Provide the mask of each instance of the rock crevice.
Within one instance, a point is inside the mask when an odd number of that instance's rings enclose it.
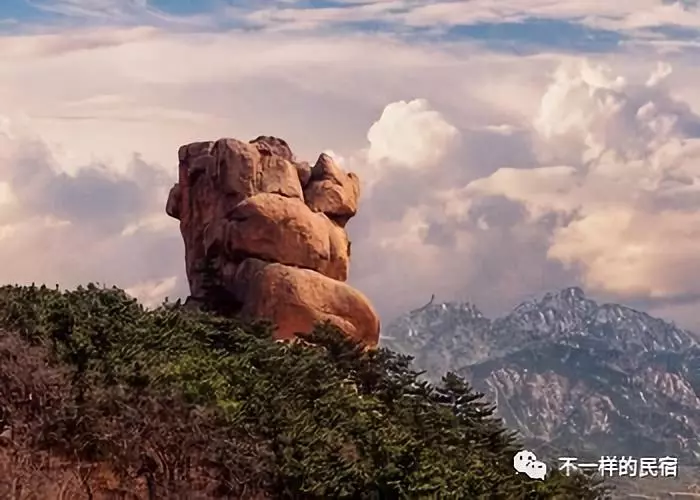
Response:
[[[370,346],[378,344],[379,320],[369,300],[360,292],[347,284],[350,259],[350,242],[344,227],[357,212],[360,190],[359,178],[354,174],[343,171],[329,155],[321,154],[314,165],[298,161],[284,140],[268,136],[261,136],[247,143],[229,138],[188,144],[179,149],[179,179],[169,192],[165,213],[179,220],[185,247],[186,269],[192,302],[215,306],[227,313],[274,321],[277,326],[276,339],[290,339],[300,332],[308,332],[317,321],[330,321],[350,336]]]

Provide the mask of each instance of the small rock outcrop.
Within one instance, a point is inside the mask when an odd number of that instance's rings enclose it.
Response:
[[[185,247],[186,269],[190,290],[189,302],[210,305],[225,313],[273,321],[277,326],[276,339],[292,339],[296,333],[309,331],[317,321],[330,321],[347,334],[371,347],[377,346],[379,334],[378,317],[367,297],[347,284],[351,246],[344,226],[357,212],[360,190],[358,177],[341,169],[329,155],[321,154],[314,166],[298,161],[285,141],[274,137],[262,136],[248,142],[231,139],[194,143],[182,146],[179,151],[179,180],[170,190],[166,206],[167,214],[179,220]]]

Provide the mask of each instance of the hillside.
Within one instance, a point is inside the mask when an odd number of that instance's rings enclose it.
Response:
[[[498,413],[511,428],[517,429],[528,445],[551,454],[570,453],[574,456],[599,457],[603,455],[676,456],[683,464],[697,464],[700,448],[696,438],[700,430],[700,351],[697,335],[641,312],[615,304],[597,304],[577,288],[569,288],[520,305],[505,317],[489,320],[470,304],[434,304],[405,315],[387,327],[382,345],[416,357],[416,366],[426,371],[432,380],[445,371],[452,370],[463,376],[498,406]]]
[[[492,414],[492,408],[457,377],[447,376],[438,387],[419,381],[406,358],[383,349],[367,351],[329,325],[319,327],[302,342],[274,342],[270,325],[236,321],[170,304],[148,311],[120,290],[91,285],[69,292],[33,287],[2,287],[0,295],[0,498],[253,498],[405,498],[586,499],[603,498],[603,491],[583,476],[567,478],[554,471],[545,481],[534,481],[512,473],[512,456],[520,445]]]

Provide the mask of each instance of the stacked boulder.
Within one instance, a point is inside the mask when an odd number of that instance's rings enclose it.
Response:
[[[166,207],[167,214],[179,220],[185,246],[186,268],[192,302],[214,306],[219,310],[249,318],[270,320],[277,326],[276,339],[293,339],[296,333],[310,331],[315,323],[329,321],[350,336],[371,348],[377,345],[379,334],[378,316],[367,298],[360,292],[347,284],[350,258],[350,243],[344,226],[357,212],[360,190],[358,177],[341,169],[329,155],[321,154],[314,166],[297,161],[286,142],[278,138],[262,136],[249,142],[228,139],[188,144],[179,149],[179,179],[170,192]]]

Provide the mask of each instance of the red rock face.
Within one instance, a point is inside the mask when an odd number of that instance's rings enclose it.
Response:
[[[178,220],[185,245],[186,269],[192,299],[201,303],[216,304],[219,309],[253,318],[270,319],[278,326],[277,339],[291,339],[299,332],[309,332],[316,322],[329,320],[348,335],[374,348],[379,340],[379,321],[376,313],[365,296],[345,283],[348,275],[350,243],[344,228],[348,220],[356,214],[360,192],[358,176],[344,172],[329,156],[322,154],[314,166],[297,161],[286,142],[278,138],[261,136],[248,143],[232,139],[193,143],[179,149],[179,182],[171,189],[165,211]]]

